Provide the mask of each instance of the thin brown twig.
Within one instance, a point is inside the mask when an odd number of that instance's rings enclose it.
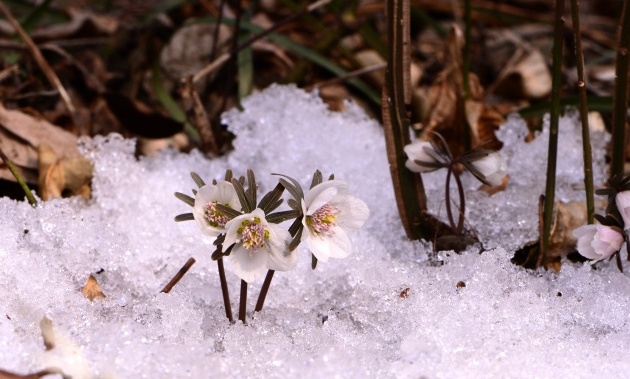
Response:
[[[169,282],[160,292],[165,293],[169,293],[174,286],[179,282],[192,266],[196,261],[192,256]]]
[[[73,120],[75,119],[76,109],[73,104],[68,93],[63,86],[59,78],[43,56],[40,50],[27,33],[13,16],[4,3],[0,0],[0,11],[13,27],[16,32],[27,46],[28,49],[42,71],[52,85],[56,88],[60,95],[65,106]]]

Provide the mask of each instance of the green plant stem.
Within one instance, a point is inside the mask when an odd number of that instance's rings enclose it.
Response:
[[[221,258],[217,260],[218,268],[221,286],[224,303],[225,313],[226,311],[226,316],[230,322],[233,322],[233,318],[230,299],[229,295],[229,291],[226,279],[223,261],[223,259]]]
[[[578,89],[580,104],[580,113],[582,124],[583,154],[584,172],[585,191],[587,211],[587,220],[588,224],[594,224],[594,192],[591,145],[588,118],[588,108],[585,76],[583,48],[582,50],[579,11],[579,4],[578,0],[571,0],[571,9],[575,46],[575,52],[577,64],[578,82]]]
[[[623,173],[625,158],[626,132],[625,134],[626,125],[628,98],[628,77],[630,45],[630,0],[624,0],[618,36],[618,45],[616,61],[616,69],[615,90],[613,104],[612,149],[612,159],[610,171],[610,179]]]
[[[543,229],[542,244],[538,262],[544,264],[549,243],[555,198],[555,188],[556,170],[559,120],[560,112],[560,102],[562,71],[562,57],[563,43],[564,21],[564,0],[556,0],[555,18],[554,25],[554,34],[552,76],[552,102],[550,112],[550,120],[549,141],[546,184],[544,208],[543,209]]]
[[[246,319],[247,294],[247,288],[248,284],[246,281],[242,280],[241,281],[240,297],[239,314],[239,320],[245,323]]]
[[[15,167],[11,161],[5,154],[0,147],[0,157],[4,163],[10,171],[15,178],[18,183],[25,193],[25,194],[30,205],[35,206],[37,205],[37,202],[25,181],[24,181],[16,167]]]

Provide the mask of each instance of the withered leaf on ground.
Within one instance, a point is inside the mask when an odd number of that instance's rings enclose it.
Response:
[[[39,179],[38,181],[40,194],[43,200],[47,200],[51,198],[56,198],[80,195],[84,197],[89,197],[91,193],[90,184],[92,177],[92,166],[90,161],[84,157],[80,156],[59,159],[48,144],[43,143],[38,147],[39,161]]]
[[[432,132],[438,132],[446,139],[452,152],[456,155],[462,154],[474,147],[490,142],[485,148],[496,149],[500,148],[500,144],[494,135],[494,131],[504,122],[503,117],[495,110],[484,103],[483,89],[476,74],[469,73],[468,82],[469,93],[465,100],[462,72],[462,54],[463,38],[461,30],[454,24],[447,39],[444,54],[444,66],[429,87],[421,87],[413,93],[419,97],[419,102],[422,109],[419,127],[421,140],[433,139]]]
[[[10,160],[20,167],[26,181],[30,183],[37,183],[37,176],[34,171],[38,169],[38,158],[37,147],[44,142],[48,143],[57,156],[63,158],[78,156],[79,154],[76,144],[76,136],[44,120],[19,111],[7,109],[0,102],[0,146]],[[5,168],[0,170],[0,178],[15,181],[15,177]]]
[[[99,285],[94,276],[90,275],[85,286],[84,287],[81,292],[91,301],[94,301],[95,298],[105,298],[106,296],[101,290]]]

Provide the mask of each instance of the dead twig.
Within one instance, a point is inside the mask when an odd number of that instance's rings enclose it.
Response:
[[[191,257],[172,279],[169,282],[160,292],[165,293],[169,293],[171,290],[183,277],[196,261],[195,259]]]

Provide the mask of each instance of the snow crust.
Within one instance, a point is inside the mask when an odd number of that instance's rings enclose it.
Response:
[[[350,102],[345,113],[331,113],[317,96],[293,87],[273,86],[244,100],[244,111],[228,111],[224,121],[236,136],[235,151],[225,158],[206,159],[199,153],[166,152],[155,158],[134,158],[134,142],[114,135],[81,141],[81,151],[94,162],[93,199],[50,200],[33,209],[26,203],[0,198],[0,369],[26,374],[52,365],[77,378],[258,378],[262,377],[489,378],[624,377],[630,369],[629,279],[606,261],[594,267],[566,262],[559,273],[528,271],[509,263],[515,249],[537,238],[537,201],[545,186],[547,131],[525,144],[525,123],[514,115],[500,131],[511,178],[507,190],[490,197],[477,190],[478,182],[465,174],[469,223],[476,229],[487,251],[441,252],[431,260],[432,248],[428,242],[410,242],[405,238],[396,209],[381,127]],[[297,270],[275,275],[263,312],[252,314],[262,280],[249,286],[249,324],[229,323],[224,314],[216,264],[210,260],[211,240],[203,237],[194,222],[174,223],[173,216],[191,210],[172,195],[176,191],[188,193],[195,186],[188,173],[194,170],[208,181],[221,178],[228,167],[242,175],[248,167],[255,171],[263,193],[277,183],[271,173],[289,174],[307,187],[314,169],[349,182],[351,193],[367,202],[372,214],[363,229],[352,235],[355,253],[346,259],[322,262],[311,272],[309,252],[301,249]],[[561,121],[557,198],[578,201],[583,197],[580,131],[575,114]],[[432,212],[443,216],[443,172],[424,175]],[[608,135],[593,134],[596,183],[604,182],[604,148]],[[198,261],[169,295],[158,292],[191,256]],[[80,292],[90,274],[95,276],[107,297],[90,302]],[[52,320],[56,347],[46,352],[39,325],[44,316]],[[233,310],[238,308],[238,278],[228,271]]]

